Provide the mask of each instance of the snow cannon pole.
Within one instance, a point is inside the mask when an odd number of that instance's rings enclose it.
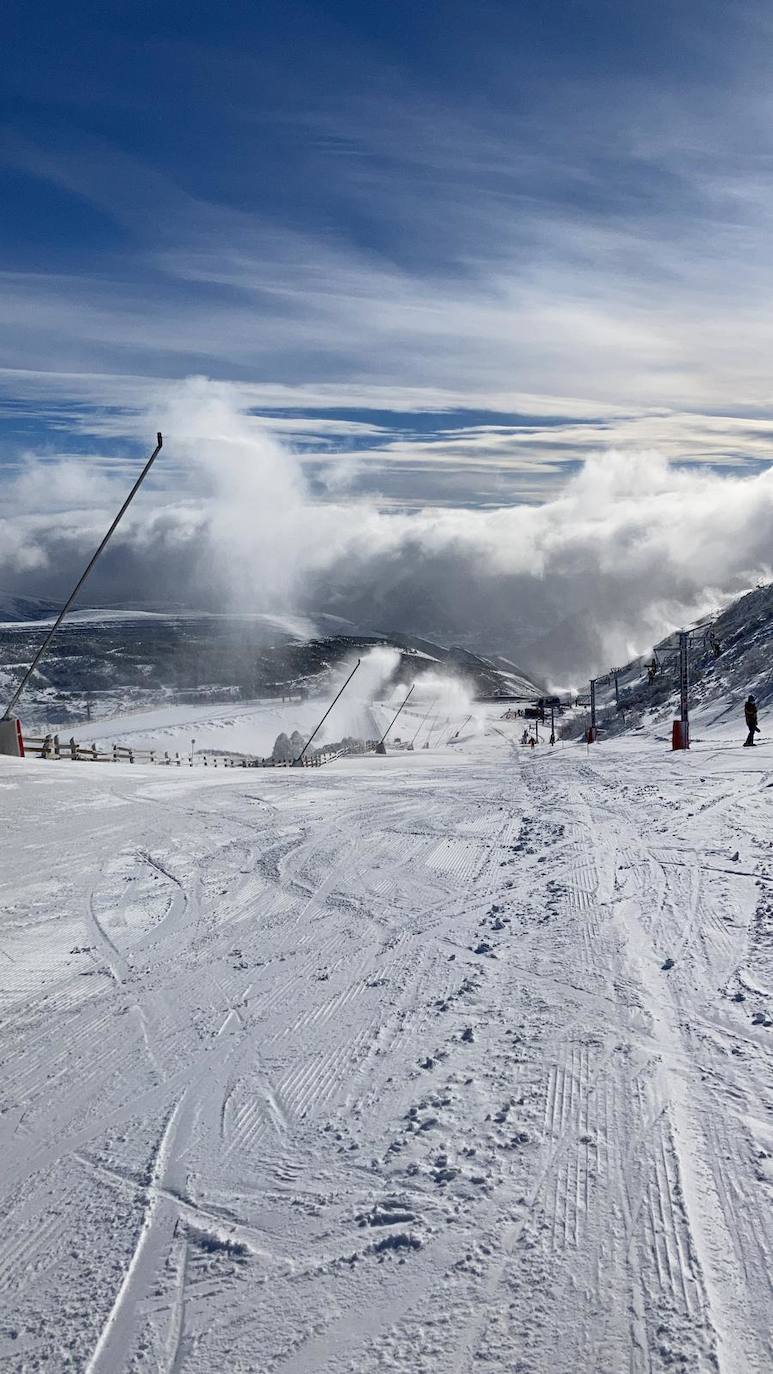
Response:
[[[296,758],[292,762],[292,767],[301,766],[304,755],[323,724],[360,666],[361,661],[359,658],[356,664],[344,683],[335,697]]]
[[[100,556],[151,468],[163,445],[162,433],[158,432],[156,446],[105,535],[42,643],[8,704],[2,717],[3,721],[11,719],[13,710],[32,676],[47,650],[66,614],[72,605]]]
[[[378,754],[386,754],[385,743],[386,738],[413,692],[415,686],[415,682],[411,686],[405,698],[398,709],[389,725],[376,746],[374,752]]]
[[[433,721],[432,735],[436,742],[448,727],[451,721],[451,717],[446,717],[443,721],[436,735],[434,732],[434,723]],[[431,738],[427,740],[431,745]]]
[[[425,716],[421,719],[416,731],[411,741],[412,746],[414,744],[422,727],[425,725],[438,699],[437,696],[432,702]]]
[[[461,732],[465,727],[472,717],[471,715],[468,715],[464,722],[457,730],[454,735],[450,737],[447,743],[450,744],[456,739],[458,738]]]

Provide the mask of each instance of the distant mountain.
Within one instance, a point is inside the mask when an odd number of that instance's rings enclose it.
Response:
[[[462,648],[452,648],[396,632],[364,634],[341,618],[317,615],[314,620],[284,615],[233,615],[102,608],[74,612],[64,621],[25,698],[24,715],[65,723],[170,701],[249,699],[270,696],[325,693],[331,675],[342,664],[381,644],[399,650],[404,681],[433,669],[462,678],[474,694],[496,695],[517,692],[538,695],[543,691],[512,665],[502,666]],[[7,691],[33,656],[45,629],[39,619],[51,610],[43,604],[17,598],[12,608],[19,618],[0,624],[0,690]],[[30,615],[37,604],[38,618]]]
[[[56,607],[50,602],[36,598],[21,596],[0,589],[0,623],[15,623],[27,621],[35,621],[58,614],[60,607]]]

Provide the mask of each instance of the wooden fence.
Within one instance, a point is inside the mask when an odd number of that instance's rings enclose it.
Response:
[[[47,760],[62,760],[160,765],[165,766],[186,766],[259,768],[290,767],[294,763],[291,759],[280,761],[225,751],[185,753],[143,749],[115,744],[106,749],[99,750],[95,744],[86,745],[72,738],[63,742],[57,733],[44,736],[24,736],[24,753]],[[369,752],[375,746],[375,741],[362,741],[360,746],[323,750],[302,757],[301,767],[319,767],[349,754]]]

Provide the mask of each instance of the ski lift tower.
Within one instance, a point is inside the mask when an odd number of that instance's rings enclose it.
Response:
[[[672,750],[686,750],[690,748],[689,733],[689,649],[690,631],[679,631],[679,643],[678,647],[679,661],[680,715],[679,720],[674,720],[672,728]]]
[[[678,657],[679,689],[679,718],[674,720],[672,726],[672,751],[690,749],[689,712],[690,669],[690,642],[692,637],[704,635],[704,643],[712,644],[713,629],[699,626],[689,630],[678,631],[678,644],[674,650],[661,651],[661,659]]]
[[[590,691],[590,725],[587,734],[587,744],[597,741],[596,697],[596,686],[598,679],[591,679],[589,683]]]

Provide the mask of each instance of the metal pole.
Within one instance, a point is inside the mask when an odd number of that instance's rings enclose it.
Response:
[[[680,716],[682,728],[682,747],[687,749],[689,737],[689,631],[679,631],[679,638],[680,700]]]
[[[555,707],[551,703],[551,731],[550,742],[552,746],[555,742]]]
[[[405,706],[415,687],[415,682],[410,688],[406,696],[386,730],[377,744],[374,752],[379,753],[385,753],[385,739]]]
[[[619,707],[619,689],[618,670],[614,670],[614,681],[615,695],[616,707]]]
[[[48,648],[56,632],[81,589],[149,471],[163,445],[162,433],[158,432],[156,446],[131,490],[93,556],[59,614],[54,624],[42,643],[5,710],[2,720],[9,718],[24,689]]]
[[[416,731],[411,741],[412,746],[414,744],[422,727],[426,722],[430,715],[437,701],[436,697],[431,704],[425,716],[421,719]]]
[[[591,722],[591,732],[592,738],[595,742],[596,728],[596,678],[590,681],[590,700]]]
[[[297,758],[293,760],[293,766],[300,766],[302,758],[324,722],[341,696],[361,664],[359,658],[356,664],[309,738],[304,745]]]
[[[451,717],[446,717],[436,735],[434,732],[434,721],[433,724],[432,730],[428,736],[428,744],[431,744],[433,738],[438,739],[448,726],[451,720]]]
[[[471,718],[469,714],[462,724],[452,737],[448,740],[449,745],[453,741],[451,740],[458,739],[459,735]]]

